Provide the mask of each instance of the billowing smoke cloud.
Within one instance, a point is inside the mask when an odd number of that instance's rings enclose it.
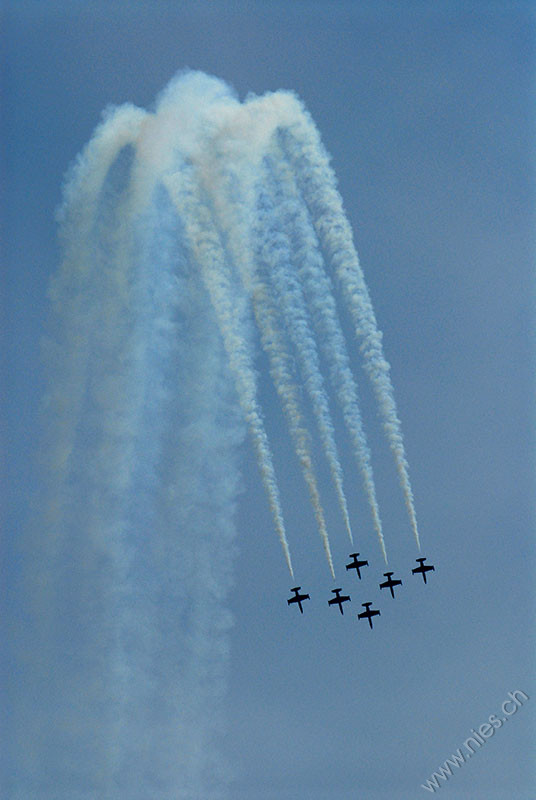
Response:
[[[54,316],[44,352],[50,381],[47,396],[46,485],[42,517],[30,536],[29,548],[37,555],[24,588],[27,624],[18,644],[23,672],[39,693],[17,697],[19,729],[25,731],[11,797],[163,799],[224,798],[229,775],[217,747],[227,666],[229,617],[224,604],[231,582],[234,535],[233,514],[239,488],[238,447],[248,431],[287,568],[294,574],[278,483],[257,386],[257,337],[266,355],[315,515],[330,572],[335,572],[311,446],[316,434],[326,458],[348,535],[352,534],[328,391],[321,369],[320,351],[349,433],[384,556],[385,550],[369,452],[358,403],[357,389],[333,297],[330,269],[340,278],[394,455],[415,536],[418,540],[412,493],[392,388],[371,304],[327,159],[312,121],[292,93],[278,92],[240,102],[223,82],[199,73],[183,73],[164,90],[153,114],[128,106],[110,109],[68,177],[60,219],[64,260],[50,288]],[[309,432],[300,387],[306,388],[317,430]]]

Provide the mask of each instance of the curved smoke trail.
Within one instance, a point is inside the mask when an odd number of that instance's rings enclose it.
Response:
[[[64,190],[63,204],[58,214],[64,257],[61,267],[51,282],[48,295],[55,315],[63,321],[57,328],[54,339],[50,338],[43,343],[50,377],[45,403],[49,413],[48,440],[46,449],[47,475],[49,481],[47,517],[52,527],[57,530],[55,524],[64,502],[63,490],[75,441],[76,427],[80,419],[88,360],[94,320],[88,307],[87,296],[92,290],[96,272],[105,264],[106,258],[103,249],[95,246],[95,242],[104,243],[114,236],[114,225],[109,214],[103,213],[105,199],[102,195],[103,183],[121,153],[125,153],[136,140],[146,112],[131,105],[126,105],[116,110],[109,110],[89,143],[70,172]]]
[[[258,113],[255,99],[251,104],[253,111],[247,106],[238,108],[238,121],[226,117],[224,147],[216,140],[202,164],[205,191],[210,195],[216,218],[221,230],[228,250],[250,297],[263,348],[270,360],[270,372],[287,420],[292,441],[309,493],[313,510],[331,575],[335,576],[328,533],[309,444],[309,435],[304,423],[298,396],[298,387],[292,373],[291,358],[286,346],[282,323],[273,294],[258,265],[258,250],[262,235],[256,210],[258,204],[257,183],[261,159],[265,143],[271,136],[277,119],[268,114]],[[232,125],[235,131],[234,138],[229,136],[228,128]],[[240,142],[241,131],[247,132]]]
[[[307,111],[297,102],[297,106],[294,120],[288,129],[280,132],[280,139],[297,176],[303,197],[310,209],[320,241],[341,283],[355,325],[356,333],[362,340],[360,348],[364,356],[364,363],[377,396],[384,426],[397,468],[411,525],[417,545],[420,550],[420,544],[413,495],[409,478],[409,469],[405,453],[393,388],[389,373],[390,367],[384,356],[382,344],[382,335],[378,328],[368,290],[353,242],[352,231],[343,210],[342,201],[336,187],[336,180],[316,128]]]
[[[274,182],[268,164],[259,198],[259,266],[265,265],[286,321],[290,337],[295,347],[306,387],[312,404],[323,446],[329,466],[347,532],[352,542],[352,533],[343,483],[342,470],[335,440],[335,434],[321,372],[315,340],[311,330],[301,284],[293,270],[288,268],[292,265],[292,245],[286,231],[290,226],[291,220],[278,187]]]
[[[185,73],[170,83],[151,114],[129,105],[109,111],[68,177],[60,219],[64,260],[50,289],[53,317],[44,356],[48,370],[45,509],[41,523],[28,532],[27,551],[35,554],[21,591],[20,682],[13,690],[26,745],[18,748],[16,785],[7,788],[12,798],[167,800],[226,797],[229,777],[219,749],[231,621],[224,604],[231,584],[234,535],[233,515],[240,484],[237,456],[247,423],[288,570],[292,567],[270,443],[264,425],[255,372],[256,334],[260,337],[307,485],[330,570],[334,574],[329,540],[294,363],[298,363],[309,394],[347,528],[351,532],[329,407],[318,351],[322,349],[361,470],[377,533],[385,553],[370,461],[352,374],[322,253],[332,263],[345,291],[391,442],[417,541],[413,500],[394,399],[374,315],[331,171],[313,124],[292,93],[276,92],[241,103],[224,83],[199,73]]]
[[[311,219],[303,203],[296,184],[296,179],[275,141],[271,168],[275,171],[277,182],[283,192],[288,209],[289,218],[286,227],[292,236],[293,248],[293,259],[303,286],[321,347],[330,370],[330,375],[354,449],[355,455],[361,471],[365,491],[370,505],[373,522],[384,558],[387,562],[386,552],[372,469],[370,453],[359,407],[357,384],[351,370],[345,341],[338,316],[330,279],[326,273],[317,238]]]
[[[192,247],[194,257],[201,268],[202,275],[218,319],[229,361],[236,378],[237,390],[246,421],[251,432],[263,480],[289,570],[293,574],[288,543],[286,537],[279,496],[269,445],[256,398],[256,382],[247,340],[240,329],[240,320],[244,313],[240,309],[240,298],[232,289],[232,280],[223,249],[209,211],[196,194],[196,184],[191,170],[186,167],[181,171],[166,178],[166,184],[181,216],[185,218],[185,230]]]

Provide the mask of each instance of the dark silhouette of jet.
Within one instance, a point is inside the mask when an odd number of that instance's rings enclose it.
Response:
[[[380,589],[389,588],[393,598],[395,597],[393,587],[397,585],[401,585],[402,581],[398,579],[393,580],[391,576],[395,573],[391,572],[387,572],[383,574],[388,580],[384,582],[379,585]]]
[[[342,590],[341,588],[337,588],[330,591],[336,595],[328,601],[328,605],[333,605],[338,604],[340,613],[343,614],[342,604],[347,601],[351,601],[350,596],[343,596],[339,594]]]
[[[372,621],[372,616],[381,615],[380,610],[369,609],[372,604],[371,602],[362,603],[366,610],[363,612],[358,614],[358,619],[362,619],[367,618],[371,629],[373,628]]]
[[[432,565],[424,565],[425,558],[417,558],[416,561],[419,562],[419,567],[412,569],[412,574],[418,574],[418,573],[422,574],[423,579],[425,584],[427,582],[426,573],[428,571],[435,571],[435,567]]]
[[[309,594],[300,594],[299,591],[301,587],[299,586],[291,589],[291,592],[295,592],[295,596],[287,600],[288,605],[293,603],[297,603],[299,607],[301,613],[303,614],[302,600],[303,601],[310,598]]]
[[[349,556],[353,561],[346,565],[346,570],[355,569],[359,578],[361,579],[360,571],[360,567],[368,565],[368,560],[358,560],[359,553],[354,553]]]

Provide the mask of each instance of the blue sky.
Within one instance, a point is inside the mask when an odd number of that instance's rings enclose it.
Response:
[[[301,617],[286,605],[289,581],[250,448],[240,451],[244,488],[239,500],[235,584],[226,601],[233,614],[224,748],[235,775],[230,797],[284,800],[299,795],[315,800],[380,799],[426,796],[420,785],[518,688],[531,700],[436,792],[457,800],[534,798],[535,691],[534,680],[534,351],[534,133],[535,19],[528,3],[310,3],[4,3],[2,152],[5,190],[2,195],[4,326],[2,380],[7,389],[1,423],[8,460],[3,571],[6,578],[24,571],[24,558],[17,546],[36,488],[33,461],[43,383],[39,346],[47,313],[46,288],[59,260],[55,216],[66,169],[90,137],[105,105],[131,101],[146,109],[177,70],[188,67],[214,74],[233,85],[240,96],[283,88],[295,90],[309,108],[331,155],[384,340],[402,422],[423,546],[437,568],[426,588],[409,575],[416,554],[393,467],[357,352],[353,363],[361,384],[390,565],[404,579],[404,591],[393,603],[376,589],[384,568],[357,479],[349,503],[361,550],[371,562],[370,574],[360,587],[343,573],[348,550],[336,505],[327,487],[327,513],[341,585],[352,594],[352,612],[339,619],[325,603],[331,587],[304,487],[268,380],[261,379],[262,398],[278,469],[298,580],[311,594],[311,608]],[[382,619],[371,632],[354,619],[360,602],[381,603]],[[344,470],[350,487],[353,464],[343,445]],[[6,592],[7,625],[17,617]]]

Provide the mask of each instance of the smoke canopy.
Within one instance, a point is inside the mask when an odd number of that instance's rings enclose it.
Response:
[[[414,537],[419,542],[412,492],[392,387],[373,310],[328,158],[310,115],[292,92],[274,92],[240,102],[226,83],[198,72],[177,75],[161,95],[153,114],[128,105],[110,109],[68,176],[59,218],[64,260],[50,287],[53,321],[45,352],[48,374],[45,515],[35,543],[36,555],[28,613],[35,621],[29,640],[42,657],[43,696],[32,713],[29,699],[20,701],[21,716],[31,718],[30,746],[21,757],[22,792],[58,797],[223,798],[228,777],[217,748],[231,621],[224,605],[231,578],[234,536],[233,511],[240,485],[236,450],[248,431],[286,565],[293,575],[291,552],[270,444],[257,391],[256,342],[263,348],[312,505],[330,573],[334,575],[329,538],[311,450],[313,435],[321,442],[349,539],[353,537],[330,407],[339,403],[384,558],[386,553],[369,452],[359,406],[358,392],[333,295],[334,278],[348,307],[399,477]],[[302,386],[317,428],[309,431],[303,406]],[[47,752],[58,754],[43,777]],[[58,652],[67,635],[69,652]]]

